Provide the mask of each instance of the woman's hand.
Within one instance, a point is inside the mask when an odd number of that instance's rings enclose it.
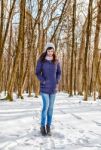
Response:
[[[40,85],[41,84],[45,85],[46,81],[44,80],[45,81],[40,81]]]
[[[56,84],[56,91],[58,91],[59,85],[60,84]]]
[[[45,81],[41,82],[44,84],[47,82]]]

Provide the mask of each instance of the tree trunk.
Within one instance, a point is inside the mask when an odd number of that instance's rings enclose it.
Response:
[[[88,98],[88,67],[87,69],[88,65],[88,59],[87,61],[88,56],[89,42],[90,37],[91,33],[91,29],[92,23],[91,24],[92,20],[92,6],[93,0],[89,0],[88,15],[87,32],[86,30],[86,44],[84,58],[84,63],[83,74],[84,72],[83,77],[83,82],[84,86],[83,84],[84,88],[84,100],[86,101]]]
[[[101,18],[101,0],[98,2],[98,10],[97,15],[96,28],[95,35],[94,46],[93,61],[93,88],[94,96],[94,100],[96,100],[96,91],[97,77],[98,71],[97,71],[99,67],[99,51],[98,47],[100,36],[99,37],[100,33]]]
[[[75,40],[75,29],[76,15],[76,0],[74,0],[73,7],[73,12],[72,25],[72,45],[71,58],[71,63],[70,76],[70,96],[74,95],[73,94],[73,69],[74,65],[73,67],[74,63],[73,65],[74,61],[74,56],[73,58],[74,54],[74,50]]]
[[[13,99],[13,92],[12,94],[13,90],[14,84],[16,78],[16,74],[18,67],[18,66],[20,59],[21,55],[21,51],[23,47],[23,43],[24,37],[23,38],[24,33],[23,35],[24,31],[24,27],[25,17],[25,10],[26,0],[25,1],[21,0],[20,5],[20,20],[19,29],[18,40],[18,44],[16,48],[16,55],[13,66],[13,70],[12,71],[10,80],[8,86],[8,94],[6,98],[10,100],[11,102]]]
[[[81,37],[81,43],[79,52],[79,56],[78,60],[79,58],[78,63],[77,77],[77,90],[79,95],[83,95],[82,91],[83,81],[83,67],[84,57],[85,43],[86,32],[87,24],[87,19],[86,19],[84,24],[83,27]]]

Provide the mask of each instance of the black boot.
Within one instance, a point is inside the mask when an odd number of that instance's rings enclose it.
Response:
[[[42,126],[40,127],[41,133],[44,137],[45,136],[47,135],[45,127]]]
[[[47,135],[51,136],[51,132],[50,127],[49,125],[46,125]]]

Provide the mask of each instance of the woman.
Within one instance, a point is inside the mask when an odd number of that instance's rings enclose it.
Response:
[[[58,86],[59,80],[60,80],[61,72],[60,64],[58,60],[56,58],[55,51],[55,47],[53,43],[47,43],[45,47],[44,51],[39,58],[37,62],[36,69],[35,73],[40,82],[40,93],[42,97],[43,102],[43,106],[41,114],[41,125],[40,130],[41,128],[41,133],[43,136],[47,135],[51,135],[51,131],[50,128],[52,121],[53,110],[54,102]],[[46,124],[46,120],[47,118],[47,122]]]

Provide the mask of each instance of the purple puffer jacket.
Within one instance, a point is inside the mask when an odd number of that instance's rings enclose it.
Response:
[[[38,59],[36,67],[35,73],[40,82],[40,92],[49,93],[47,94],[52,94],[57,92],[56,88],[56,84],[58,84],[61,76],[61,69],[59,61],[57,59],[57,63],[54,64],[51,60],[45,60],[45,62],[43,62],[39,59]]]

